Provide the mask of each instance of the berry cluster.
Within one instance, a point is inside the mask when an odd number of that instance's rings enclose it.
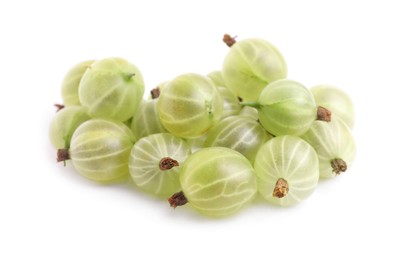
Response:
[[[192,73],[183,74],[161,84],[151,91],[151,98],[143,100],[145,87],[141,73],[136,66],[121,58],[112,58],[84,61],[71,68],[63,80],[62,89],[63,105],[58,105],[59,110],[51,122],[49,133],[51,142],[57,150],[57,162],[69,160],[78,173],[91,180],[105,183],[130,176],[138,188],[157,197],[167,199],[172,207],[188,204],[204,215],[216,217],[231,215],[246,206],[259,194],[270,203],[283,206],[293,205],[309,197],[317,186],[319,178],[332,178],[348,170],[355,157],[355,143],[351,132],[354,122],[354,109],[350,97],[340,89],[327,85],[319,85],[309,89],[299,82],[287,79],[287,69],[283,56],[272,44],[262,39],[247,39],[236,42],[235,38],[225,35],[223,40],[230,48],[224,60],[222,70],[203,75]]]

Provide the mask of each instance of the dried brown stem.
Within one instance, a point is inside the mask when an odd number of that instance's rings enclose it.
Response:
[[[155,99],[159,97],[160,95],[160,91],[159,87],[154,87],[156,88],[153,88],[150,92],[152,99]]]
[[[58,149],[57,152],[57,162],[62,162],[63,160],[63,162],[70,159],[70,157],[68,149]]]
[[[273,193],[273,197],[281,198],[285,197],[288,193],[289,189],[289,186],[286,180],[280,177],[276,183]]]
[[[65,107],[63,104],[54,104],[54,105],[57,109],[56,113],[57,112],[58,112]]]
[[[224,34],[223,38],[223,42],[229,47],[230,47],[236,43],[236,40],[235,39],[237,36],[232,37],[228,34]]]
[[[345,172],[347,169],[347,165],[345,161],[341,159],[335,159],[331,161],[331,165],[334,173],[336,173],[336,175],[340,175],[341,172]]]
[[[169,198],[168,197],[168,201],[171,207],[176,208],[178,206],[182,206],[189,202],[188,201],[186,197],[185,197],[183,192],[181,191],[174,194]]]
[[[168,170],[176,166],[180,166],[179,165],[178,161],[173,159],[169,157],[165,157],[160,160],[159,165],[160,170]]]
[[[331,118],[332,114],[331,111],[324,107],[320,106],[318,106],[317,113],[317,120],[328,122],[332,121],[331,120]]]

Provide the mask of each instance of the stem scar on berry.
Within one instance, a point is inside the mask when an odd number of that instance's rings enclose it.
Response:
[[[165,157],[160,160],[159,165],[160,170],[168,170],[176,166],[180,166],[179,165],[178,161],[173,159],[169,157]]]
[[[341,159],[335,159],[331,161],[331,165],[334,173],[336,173],[336,175],[340,175],[341,172],[345,172],[347,169],[347,165],[345,161]]]
[[[273,197],[281,198],[285,197],[288,193],[289,189],[289,186],[286,180],[280,177],[276,183],[273,193]]]
[[[228,34],[224,34],[223,38],[223,42],[229,47],[230,47],[236,43],[236,40],[235,39],[237,36],[232,37]]]
[[[174,193],[169,199],[168,197],[168,201],[171,207],[176,208],[177,206],[181,206],[186,204],[188,201],[186,197],[185,197],[183,192],[181,191],[176,193]]]
[[[331,111],[324,107],[320,106],[318,106],[317,111],[317,120],[328,122],[330,122],[331,121],[331,117],[332,115]]]
[[[160,95],[160,91],[159,87],[154,87],[156,88],[153,88],[150,92],[152,99],[157,99]]]

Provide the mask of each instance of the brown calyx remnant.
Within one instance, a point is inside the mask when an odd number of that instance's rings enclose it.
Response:
[[[150,92],[152,99],[155,99],[159,97],[160,95],[160,91],[159,87],[154,87],[156,88],[153,88]]]
[[[228,34],[224,34],[223,38],[223,42],[229,47],[230,47],[236,43],[236,42],[235,38],[238,36],[232,37]]]
[[[188,201],[186,197],[185,197],[183,192],[181,191],[174,194],[169,198],[168,197],[168,201],[171,207],[176,208],[178,206],[182,206],[189,202]]]
[[[273,197],[281,198],[285,197],[288,193],[289,189],[289,186],[286,180],[280,177],[276,183],[273,193]]]
[[[54,105],[57,109],[56,113],[57,112],[58,112],[65,107],[63,104],[54,104]]]
[[[160,170],[168,170],[176,166],[180,166],[179,165],[178,161],[175,160],[169,157],[165,157],[160,160],[159,165]]]
[[[341,159],[335,159],[331,161],[331,165],[334,173],[336,173],[336,175],[340,175],[341,172],[345,172],[347,169],[347,165],[345,161]]]
[[[62,162],[63,160],[63,162],[70,159],[70,157],[68,149],[58,149],[57,152],[57,162]]]
[[[332,114],[331,111],[324,107],[320,106],[318,106],[317,113],[317,120],[328,122],[332,121],[331,120],[331,118]]]

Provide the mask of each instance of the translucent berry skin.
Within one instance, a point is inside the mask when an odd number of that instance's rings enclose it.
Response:
[[[259,149],[265,142],[269,140],[270,136],[264,128],[255,120],[249,117],[243,116],[231,116],[222,120],[209,131],[206,139],[204,145],[206,147],[214,146],[227,147],[239,152],[245,156],[252,164],[255,160],[256,154]]]
[[[333,169],[331,165],[332,161],[336,159],[344,160],[347,170],[351,167],[356,155],[356,147],[354,138],[349,127],[338,117],[334,116],[330,122],[319,121],[315,121],[309,130],[304,135],[300,136],[306,141],[313,146],[317,153],[319,158],[320,176],[322,178],[327,179],[336,177],[337,173]]]
[[[77,64],[70,69],[65,76],[63,80],[61,90],[63,102],[65,106],[71,106],[80,105],[80,102],[78,92],[79,84],[81,80],[83,75],[90,66],[95,60],[87,60]]]
[[[212,81],[217,88],[219,92],[223,99],[224,104],[223,105],[223,110],[221,119],[225,118],[229,116],[236,115],[241,111],[242,107],[238,98],[232,91],[227,88],[223,79],[221,71],[213,71],[207,75]]]
[[[319,166],[317,154],[313,148],[306,142],[300,138],[295,136],[279,136],[270,140],[261,147],[257,154],[254,166],[258,177],[258,185],[259,193],[270,203],[281,206],[290,206],[296,204],[310,196],[316,188],[319,178]],[[274,190],[278,181],[280,178],[284,180],[288,183],[288,192],[285,196],[281,198],[274,196]]]
[[[228,148],[220,147],[211,147],[209,148],[204,148],[188,157],[181,169],[180,176],[180,181],[183,192],[189,203],[194,208],[202,214],[213,217],[222,217],[234,214],[250,203],[257,193],[257,183],[253,168],[249,161],[241,154]]]
[[[231,47],[223,62],[222,73],[226,85],[236,96],[240,97],[245,101],[257,101],[261,91],[271,82],[280,79],[286,78],[287,74],[287,67],[284,59],[280,52],[270,43],[262,39],[246,39],[237,42]]]
[[[144,93],[144,84],[142,76],[140,72],[136,66],[121,58],[106,58],[93,63],[83,76],[79,86],[79,96],[81,104],[87,108],[90,116],[94,118],[101,118],[114,120],[123,122],[131,118],[138,108]]]
[[[259,117],[258,110],[256,108],[248,106],[243,106],[241,110],[239,114],[239,115],[244,116],[250,117],[251,118],[257,121],[259,121]]]
[[[91,180],[102,182],[109,182],[125,176],[129,174],[128,165],[129,155],[135,140],[131,131],[127,126],[120,122],[114,122],[102,119],[92,119],[80,125],[75,131],[71,140],[71,146],[69,150],[69,155],[75,169],[83,176]]]
[[[70,106],[64,108],[56,113],[54,117],[51,122],[49,130],[49,137],[52,144],[56,149],[60,149],[69,148],[71,139],[74,132],[79,125],[86,121],[90,119],[86,112],[85,108],[81,106]]]
[[[332,114],[332,118],[335,114],[339,117],[352,129],[354,125],[355,119],[355,112],[354,105],[350,97],[347,93],[340,89],[334,86],[328,85],[318,85],[310,88],[311,93],[312,93],[315,100],[317,106],[321,106],[327,108]]]
[[[192,73],[188,73],[179,76],[168,82],[160,94],[158,101],[158,111],[161,122],[166,129],[171,133],[177,136],[185,138],[194,138],[202,135],[217,122],[218,122],[222,115],[223,105],[223,100],[217,89],[207,77]]]
[[[140,105],[139,108],[133,117],[131,123],[131,129],[134,135],[136,140],[138,140],[143,137],[153,134],[168,132],[163,126],[160,121],[157,108],[157,99],[147,100],[147,101],[143,100]]]
[[[276,136],[281,135],[294,135],[298,136],[304,134],[311,126],[316,119],[317,115],[317,108],[313,97],[310,91],[304,86],[298,82],[284,79],[269,84],[261,93],[258,101],[259,105],[259,119],[264,128],[272,134]]]
[[[226,86],[225,82],[223,78],[222,71],[218,70],[214,71],[213,71],[207,74],[207,76],[211,79],[215,86],[220,87],[226,87]]]
[[[179,172],[181,166],[191,152],[188,144],[183,140],[168,133],[158,133],[142,138],[136,142],[131,151],[129,162],[129,168],[132,179],[138,187],[147,193],[166,198],[170,196],[174,193],[180,190]],[[175,166],[170,169],[164,170],[160,168],[160,163],[161,159],[169,157],[177,161],[180,166]]]

